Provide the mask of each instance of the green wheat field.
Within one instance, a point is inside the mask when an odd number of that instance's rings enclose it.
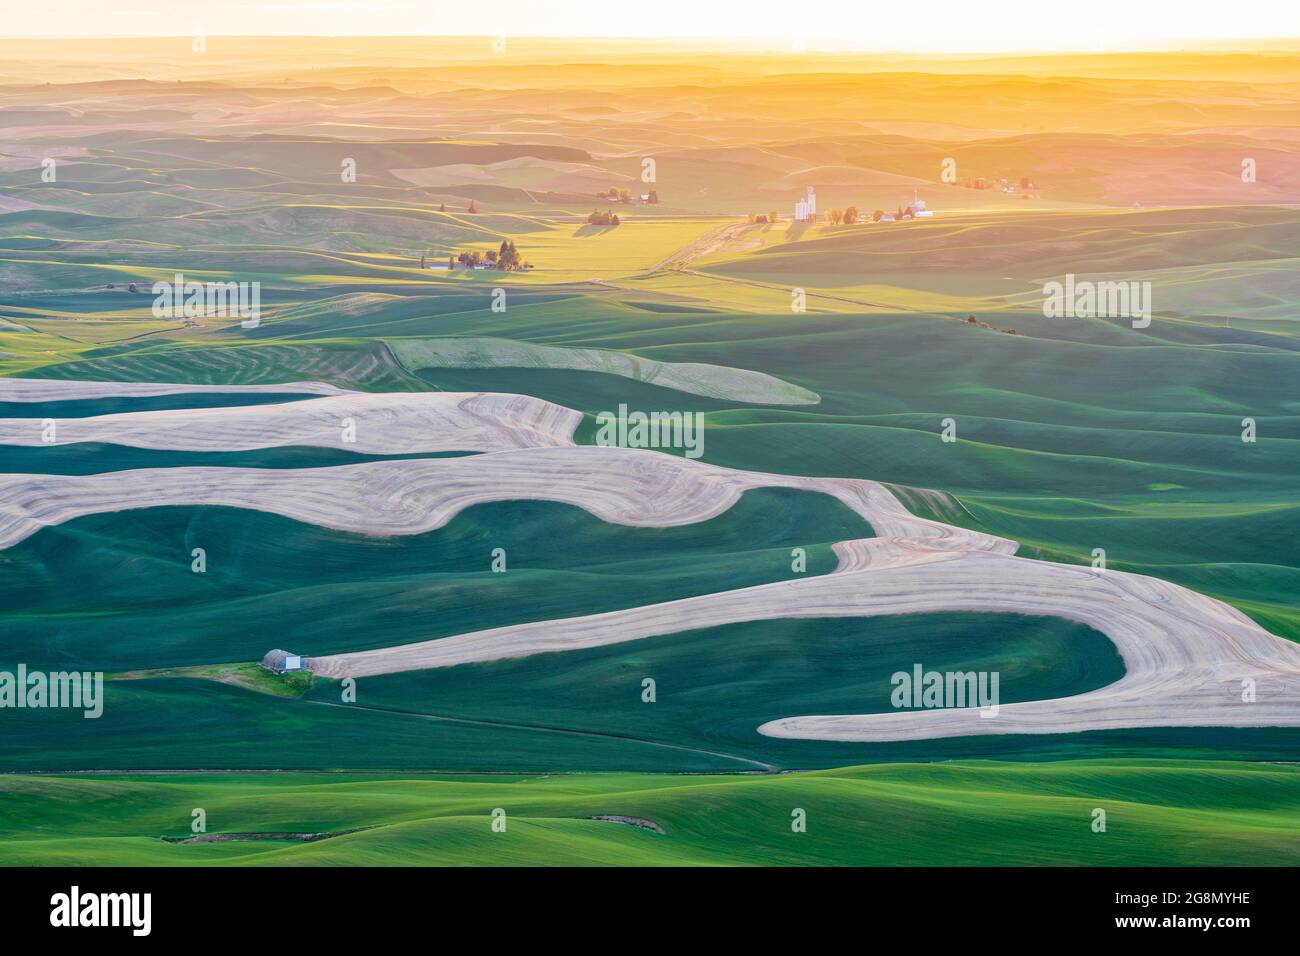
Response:
[[[336,66],[327,42],[303,40],[286,65],[274,40],[234,40],[200,65],[162,43],[0,44],[0,378],[284,387],[257,393],[204,392],[0,403],[5,426],[184,409],[265,408],[314,399],[289,383],[319,382],[367,393],[487,391],[528,395],[581,411],[575,441],[595,444],[598,414],[620,406],[703,413],[706,463],[735,469],[883,481],[914,515],[1020,542],[1020,557],[1086,567],[1103,547],[1110,568],[1152,576],[1221,600],[1283,640],[1300,642],[1300,262],[1298,54],[1028,58],[973,64],[691,54],[653,46],[604,66],[555,41],[519,44],[504,67],[476,40],[415,41],[372,39],[365,55]],[[756,487],[716,518],[670,527],[621,526],[565,502],[515,499],[472,505],[433,531],[394,537],[340,531],[249,508],[168,505],[73,516],[0,550],[0,667],[105,673],[103,717],[72,710],[0,709],[0,865],[447,865],[1295,865],[1300,862],[1300,727],[1154,727],[873,742],[768,738],[756,728],[786,715],[888,713],[891,673],[912,668],[1000,672],[1003,703],[1064,698],[1119,681],[1126,664],[1102,631],[1055,615],[958,612],[737,622],[591,648],[361,678],[350,701],[338,681],[306,672],[274,675],[257,664],[272,647],[314,657],[622,609],[789,580],[792,549],[805,549],[808,578],[835,570],[833,543],[877,534],[845,503],[816,491]],[[0,475],[64,476],[197,466],[286,470],[475,452],[369,455],[308,444],[225,450],[0,443]],[[1152,282],[1154,319],[1044,317],[1041,287],[1066,274]],[[263,320],[157,318],[151,287],[180,273],[197,282],[260,282]],[[822,210],[860,209],[862,222],[791,222],[792,202],[812,183]],[[511,242],[531,269],[440,268]],[[872,223],[920,196],[934,217]],[[1237,175],[1241,155],[1261,156],[1258,189],[1246,190]],[[641,201],[643,156],[656,159],[655,202]],[[487,554],[507,550],[510,572],[493,573]],[[937,437],[947,417],[960,422],[955,444]],[[958,181],[940,179],[945,156],[958,157]],[[191,550],[202,545],[209,570],[191,573]],[[595,208],[619,213],[618,225],[589,222]],[[1300,674],[1278,687],[1300,706]]]

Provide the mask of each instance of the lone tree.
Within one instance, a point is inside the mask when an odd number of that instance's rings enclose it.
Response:
[[[843,220],[844,224],[849,225],[856,223],[859,217],[859,209],[855,206],[848,206],[843,213]]]
[[[474,200],[471,200],[467,212],[472,214],[477,212]]]

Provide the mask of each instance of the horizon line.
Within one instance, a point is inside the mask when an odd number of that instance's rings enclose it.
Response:
[[[1161,40],[1138,40],[1119,42],[1102,49],[1051,45],[978,50],[937,47],[898,48],[851,44],[832,37],[798,37],[799,49],[788,38],[783,41],[774,36],[735,37],[731,36],[570,34],[521,33],[409,34],[373,33],[233,33],[194,31],[187,33],[149,34],[0,34],[0,41],[39,41],[84,42],[191,40],[196,37],[251,40],[340,39],[391,40],[410,42],[425,40],[492,40],[502,36],[509,40],[562,42],[573,41],[627,44],[683,43],[712,49],[738,47],[758,52],[785,53],[791,55],[849,55],[862,54],[977,56],[1056,55],[1102,56],[1139,53],[1156,54],[1207,52],[1292,52],[1286,46],[1300,47],[1300,34],[1289,36],[1180,37]],[[822,44],[834,44],[828,48],[820,48]],[[1254,45],[1254,50],[1238,48]]]

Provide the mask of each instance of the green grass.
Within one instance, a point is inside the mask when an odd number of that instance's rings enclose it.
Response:
[[[355,702],[345,702],[339,683],[319,679],[302,694],[246,664],[164,668],[106,682],[104,716],[90,721],[69,710],[10,711],[0,749],[0,770],[244,768],[313,770],[362,769],[517,771],[619,770],[692,772],[829,767],[870,761],[1123,756],[1240,757],[1287,761],[1300,741],[1297,730],[1161,729],[1054,736],[1022,735],[868,744],[787,740],[757,735],[756,726],[773,718],[804,713],[851,713],[889,710],[890,675],[918,663],[935,670],[998,670],[1003,702],[1080,692],[1112,682],[1123,670],[1110,642],[1080,624],[1014,615],[953,613],[875,618],[756,622],[670,635],[586,650],[357,680]],[[259,631],[261,642],[302,650],[278,634]],[[656,680],[656,702],[640,700],[645,677]]]
[[[1077,761],[1028,765],[969,761],[942,765],[881,765],[773,776],[561,775],[557,776],[431,777],[216,775],[0,778],[6,813],[0,820],[0,865],[803,865],[1296,865],[1300,858],[1300,770],[1292,766],[1166,761]],[[251,840],[191,845],[164,842],[160,837],[187,838],[194,808],[205,810],[208,833],[307,833],[367,829],[310,843]],[[607,815],[633,817],[657,823],[663,832],[590,818]],[[1093,811],[1106,811],[1106,832],[1092,832]],[[505,832],[492,831],[492,810],[505,811]],[[793,811],[804,810],[806,831],[792,832]]]
[[[161,344],[160,340],[148,340],[89,351],[73,362],[52,367],[42,366],[24,372],[28,377],[82,379],[109,381],[146,381],[191,384],[276,384],[294,381],[322,381],[348,388],[362,387],[376,391],[423,391],[425,387],[399,367],[382,343],[317,343],[301,345],[265,344],[211,347]]]
[[[1298,361],[1293,337],[1161,316],[1145,331],[1102,320],[1049,320],[1021,313],[984,314],[979,318],[1023,333],[1013,337],[968,327],[955,316],[875,311],[827,298],[807,314],[790,314],[778,263],[792,262],[811,289],[839,294],[835,256],[868,256],[888,273],[883,232],[808,233],[796,241],[771,239],[759,250],[725,262],[757,267],[781,295],[707,274],[636,279],[622,244],[637,223],[628,222],[608,242],[570,235],[567,256],[580,244],[595,277],[624,272],[611,284],[490,276],[512,287],[509,310],[494,314],[482,279],[382,286],[373,280],[390,267],[341,255],[337,282],[271,293],[282,309],[251,334],[223,327],[89,346],[43,334],[11,332],[0,341],[9,361],[29,375],[167,381],[264,383],[317,378],[363,389],[500,389],[538,395],[588,413],[578,438],[590,441],[592,415],[619,405],[706,412],[705,460],[758,470],[860,476],[947,493],[946,520],[1017,538],[1027,556],[1081,562],[1103,547],[1111,566],[1160,576],[1227,599],[1281,635],[1300,638],[1300,617],[1294,609],[1300,528],[1294,481],[1300,438],[1300,406],[1288,397]],[[823,396],[819,406],[766,408],[701,397],[596,373],[540,368],[407,370],[380,337],[400,336],[405,348],[447,337],[495,338],[558,348],[613,349],[664,363],[692,362],[759,371]],[[1235,243],[1221,255],[1243,263],[1277,247],[1290,222],[1281,210],[1224,210],[1113,214],[1094,223],[1081,268],[1108,268],[1144,248],[1154,270],[1217,255],[1214,237],[1227,230]],[[963,236],[972,228],[1027,275],[1066,266],[1044,242],[1082,214],[1001,220],[973,217],[888,233],[900,256],[938,236],[940,256],[908,267],[935,274],[944,257],[970,253]],[[185,602],[174,594],[123,620],[126,634],[148,631],[150,617],[194,647],[218,618],[182,609]],[[99,314],[105,329],[123,320],[131,297],[78,291],[43,298],[65,315]],[[94,463],[62,448],[8,452],[10,469],[88,471]],[[516,230],[521,242],[552,241],[573,229],[450,217],[451,226]],[[367,644],[407,636],[383,621],[344,611],[340,619]],[[147,460],[123,450],[82,449],[113,468]],[[320,463],[290,449],[254,462],[217,456],[222,463]],[[254,598],[292,636],[304,628],[291,616],[276,616],[273,597]],[[1148,247],[1160,222],[1180,230],[1163,250]],[[655,225],[666,247],[687,236],[684,224]],[[1238,436],[1244,416],[1259,422],[1259,442],[1244,445]],[[958,421],[958,443],[937,440],[942,417]],[[145,566],[173,533],[168,531],[135,562]],[[92,616],[75,622],[106,647]],[[294,216],[348,216],[343,206],[321,214],[304,208]],[[125,600],[133,585],[109,588],[106,571],[97,580]],[[58,245],[48,255],[75,259],[72,246]],[[410,222],[413,212],[368,212]],[[41,327],[74,332],[79,325],[63,321]],[[581,608],[581,602],[555,601],[545,609]],[[46,213],[51,230],[73,223]],[[78,639],[61,636],[55,646],[77,648]],[[400,614],[424,604],[398,601]],[[158,461],[188,463],[182,453]]]
[[[829,766],[862,760],[1044,751],[1060,741],[1020,737],[873,745],[783,740],[759,735],[755,728],[770,719],[804,713],[884,712],[890,710],[891,675],[921,662],[928,670],[999,671],[1001,702],[1070,695],[1118,680],[1124,669],[1110,641],[1081,624],[1012,614],[946,614],[753,622],[693,631],[578,651],[359,679],[354,702],[345,702],[338,682],[320,679],[307,688],[291,687],[251,664],[232,664],[138,668],[107,683],[103,717],[90,721],[70,712],[13,712],[0,747],[0,769],[56,769],[90,765],[128,769],[192,767],[195,752],[216,766],[308,769],[367,768],[522,770],[621,769],[683,771]],[[258,631],[263,642],[303,650],[284,632]],[[156,724],[148,715],[176,711],[186,715],[180,726]],[[656,701],[642,702],[643,680],[656,681]]]
[[[1085,626],[1053,619],[1013,615],[948,613],[874,618],[803,619],[750,622],[685,632],[594,649],[368,678],[358,682],[358,703],[371,708],[612,735],[722,753],[788,768],[827,765],[890,755],[939,752],[971,746],[970,740],[909,747],[794,741],[759,736],[757,726],[785,715],[890,712],[891,675],[921,662],[928,670],[1000,672],[1002,702],[1067,696],[1107,685],[1123,675],[1123,665],[1108,639]],[[308,696],[311,701],[337,702],[338,688],[319,684]],[[548,753],[552,766],[587,767],[576,751],[564,763]],[[642,702],[643,679],[655,680],[656,701]]]
[[[159,410],[213,408],[283,403],[320,397],[314,394],[286,392],[241,393],[196,392],[137,397],[121,397],[33,402],[0,402],[0,418],[83,418],[95,416]]]
[[[174,678],[188,678],[211,681],[243,688],[256,692],[284,698],[302,698],[319,680],[311,671],[303,670],[275,674],[260,665],[252,662],[209,664],[125,672],[107,675],[109,680],[117,681]]]
[[[1052,76],[1050,81],[809,71],[806,60],[763,56],[703,87],[697,69],[651,63],[661,85],[594,63],[528,71],[549,111],[546,132],[489,143],[484,128],[517,129],[517,96],[479,96],[433,143],[365,125],[342,95],[290,134],[257,126],[243,139],[115,130],[41,183],[34,167],[0,172],[4,194],[54,208],[0,213],[0,374],[97,380],[269,384],[316,379],[366,391],[499,390],[533,394],[585,412],[577,439],[591,442],[594,414],[619,407],[706,413],[706,461],[766,471],[866,477],[891,482],[914,511],[1020,540],[1024,556],[1072,562],[1104,547],[1110,567],[1155,575],[1228,600],[1276,633],[1300,640],[1300,443],[1295,210],[1264,206],[1056,211],[1198,184],[1244,96],[1261,130],[1283,122],[1285,57],[1217,64],[1243,96],[1203,95],[1174,73],[1143,79],[1156,96],[1114,111],[1125,78]],[[224,776],[0,778],[0,863],[1296,864],[1300,787],[1293,762],[1300,730],[1190,728],[858,745],[761,739],[755,725],[788,713],[873,711],[896,667],[1000,669],[1006,699],[1073,693],[1115,679],[1120,665],[1104,637],[1066,621],[979,615],[741,624],[580,652],[361,680],[358,704],[343,704],[332,681],[274,677],[250,662],[274,645],[307,654],[379,646],[501,624],[623,607],[788,577],[791,546],[810,546],[810,574],[831,568],[830,541],[867,534],[862,523],[821,497],[761,491],[695,528],[614,528],[565,505],[508,502],[469,510],[439,532],[391,540],[339,534],[258,513],[185,507],[83,517],[0,552],[0,661],[133,672],[110,680],[102,719],[67,711],[6,712],[0,769],[175,768],[611,771],[543,777]],[[875,113],[927,124],[950,122],[955,95],[971,129],[1025,129],[961,145],[963,176],[1033,175],[1045,193],[1031,200],[948,186],[923,191],[937,218],[893,226],[760,226],[697,260],[681,250],[732,215],[785,209],[805,179],[820,183],[822,206],[894,207],[909,177],[932,177],[945,149],[899,132],[775,137],[774,117],[796,114],[812,92],[849,118],[869,99]],[[637,356],[637,374],[682,364],[759,372],[820,404],[785,408],[696,395],[598,372],[553,368],[443,368],[446,339],[517,342],[542,364],[611,352]],[[320,448],[170,454],[95,444],[0,450],[0,471],[73,474],[187,464],[309,468],[363,458]],[[152,316],[149,283],[176,273],[263,283],[264,323],[253,331],[221,318],[190,328]],[[1153,281],[1156,319],[1146,331],[1122,321],[1042,319],[1041,283],[1067,274]],[[584,225],[591,198],[543,191],[556,169],[636,183],[643,154],[657,157],[662,206],[633,208],[614,230]],[[170,398],[0,406],[0,415],[28,418],[262,402],[267,396]],[[536,268],[525,274],[418,271],[419,257],[495,247],[508,235]],[[178,847],[197,805],[215,832],[362,831],[310,844],[258,841]],[[425,188],[391,172],[442,168],[496,164],[497,182]],[[698,107],[717,113],[705,146],[674,117]],[[421,83],[414,54],[392,60],[413,95],[439,94]],[[1181,146],[1147,133],[1173,102]],[[587,818],[611,813],[656,820],[665,834]],[[60,123],[100,123],[112,112],[59,110]],[[510,572],[492,576],[486,557],[499,544],[510,552]],[[491,834],[487,814],[498,805],[511,814],[508,833]],[[360,178],[338,182],[343,138]],[[674,105],[665,120],[645,111],[666,88]],[[189,572],[191,547],[208,550],[208,574]],[[389,82],[378,69],[357,74],[362,92]],[[1044,109],[1078,129],[1034,128]],[[790,833],[791,808],[808,810],[808,833]],[[657,679],[658,702],[640,703],[642,677]],[[51,113],[22,109],[14,123],[47,124]],[[1097,159],[1099,131],[1125,162]],[[804,773],[720,776],[770,765]],[[943,418],[957,420],[958,442],[938,441]],[[132,114],[157,126],[168,113],[146,105]],[[1259,442],[1239,441],[1244,417],[1257,420]],[[1089,829],[1096,806],[1108,810],[1107,834]],[[793,287],[806,290],[808,312],[791,312]],[[509,293],[505,312],[490,309],[496,287]],[[966,325],[968,314],[1016,336]]]
[[[818,398],[815,394],[764,374],[725,366],[690,363],[663,363],[645,360],[629,353],[610,350],[558,348],[494,338],[398,339],[387,342],[389,347],[402,366],[413,372],[434,368],[459,368],[488,369],[506,367],[542,369],[564,369],[609,374],[694,395],[765,405],[799,405],[816,404]]]
[[[1085,562],[1101,546],[1112,565],[1167,578],[1227,600],[1285,636],[1300,639],[1300,623],[1291,600],[1300,559],[1300,515],[1293,477],[1300,459],[1300,410],[1287,385],[1300,371],[1292,339],[1161,320],[1144,332],[1104,321],[982,316],[1001,326],[1015,325],[1023,334],[1009,337],[926,316],[732,316],[662,313],[589,301],[584,309],[568,309],[564,327],[552,322],[554,305],[529,306],[507,318],[476,313],[462,321],[498,334],[626,348],[659,360],[715,362],[761,370],[821,394],[819,406],[793,409],[759,408],[682,396],[637,383],[597,382],[598,376],[546,370],[423,371],[421,377],[440,388],[484,387],[527,392],[595,414],[618,406],[679,408],[706,412],[705,460],[755,470],[857,476],[948,492],[962,505],[945,519],[1021,540],[1027,556]],[[1255,418],[1259,429],[1256,443],[1241,442],[1241,420]],[[940,442],[941,420],[956,419],[958,442]],[[578,438],[591,441],[590,418]],[[463,319],[445,319],[454,331]]]
[[[214,329],[179,341],[166,336],[83,352],[72,362],[57,339],[15,333],[0,342],[26,368],[34,338],[58,347],[30,375],[209,382],[272,382],[314,377],[364,389],[488,388],[527,392],[595,414],[620,404],[707,412],[705,460],[759,470],[859,476],[950,493],[961,507],[946,518],[1021,540],[1028,556],[1080,562],[1103,547],[1112,566],[1158,575],[1228,600],[1283,636],[1300,639],[1300,616],[1293,609],[1300,525],[1293,478],[1300,455],[1300,406],[1287,396],[1298,371],[1293,337],[1159,317],[1147,331],[1104,320],[1050,320],[1023,314],[979,314],[998,327],[1014,326],[1023,334],[1012,337],[921,314],[778,314],[734,313],[737,286],[700,278],[683,295],[664,294],[656,283],[627,279],[617,291],[591,285],[513,297],[506,313],[491,313],[486,290],[414,295],[395,289],[363,315],[342,307],[295,313],[280,341],[272,319],[253,336]],[[411,335],[493,337],[550,346],[616,349],[661,362],[698,362],[760,371],[822,395],[819,406],[760,409],[596,374],[549,369],[406,370],[375,340],[334,335],[392,333]],[[1275,241],[1277,210],[1243,212],[1263,241]],[[941,419],[957,420],[959,441],[951,446],[937,440]],[[1258,442],[1240,442],[1241,419],[1258,422]],[[1195,233],[1187,255],[1203,253],[1208,230]],[[333,301],[340,291],[326,288],[323,301]],[[590,417],[579,438],[590,440]]]
[[[829,287],[878,281],[909,285],[897,276],[908,275],[922,289],[939,287],[976,295],[996,291],[1021,291],[1028,281],[1015,285],[998,284],[1003,276],[1026,280],[1060,278],[1067,273],[1115,278],[1121,275],[1144,276],[1170,268],[1199,267],[1200,273],[1223,264],[1295,260],[1293,212],[1281,207],[1243,207],[1065,212],[1036,212],[1015,216],[985,213],[938,217],[922,222],[813,229],[799,241],[767,245],[760,250],[720,257],[699,268],[722,275],[797,285]]]
[[[611,525],[576,507],[553,502],[508,501],[472,506],[435,531],[387,538],[333,531],[263,512],[207,507],[168,507],[82,517],[47,529],[0,553],[0,598],[6,609],[6,625],[0,636],[0,659],[114,670],[258,659],[274,645],[310,656],[393,645],[512,623],[593,613],[791,578],[791,549],[806,548],[810,575],[834,568],[833,541],[871,536],[871,528],[837,499],[818,493],[786,489],[754,489],[718,518],[668,529]],[[206,549],[207,572],[191,572],[192,549]],[[506,550],[507,571],[491,572],[492,549]],[[80,583],[72,593],[62,583],[74,580]]]
[[[308,446],[278,446],[270,448],[212,452],[149,449],[95,442],[79,442],[49,446],[0,446],[0,473],[80,475],[159,467],[314,468],[353,464],[380,460],[459,457],[470,453],[456,452],[418,453],[395,455],[368,455],[347,450]]]

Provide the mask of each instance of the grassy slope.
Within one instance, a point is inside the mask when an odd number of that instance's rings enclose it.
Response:
[[[599,231],[517,215],[463,215],[466,195],[497,211],[510,199],[549,218],[554,201],[503,189],[442,197],[398,183],[385,170],[532,156],[585,162],[590,153],[624,153],[606,167],[635,177],[639,152],[661,154],[665,203],[744,213],[759,194],[784,210],[791,190],[762,187],[808,165],[864,163],[900,174],[930,174],[949,147],[892,135],[845,137],[845,117],[947,123],[959,101],[970,125],[1002,128],[1008,115],[1049,113],[1087,131],[964,143],[964,175],[1037,174],[1041,155],[1074,157],[1041,178],[1056,195],[1088,201],[1145,199],[1165,181],[1200,182],[1219,156],[1110,134],[1177,120],[1197,127],[1230,125],[1244,101],[1262,126],[1287,119],[1276,86],[1253,88],[1259,58],[1216,57],[1233,94],[1190,102],[1191,85],[1145,79],[1154,94],[1135,104],[1128,77],[1063,81],[1058,60],[1050,84],[967,77],[817,76],[692,84],[690,71],[649,66],[674,92],[670,123],[617,120],[645,105],[606,89],[623,71],[576,66],[616,120],[556,111],[552,131],[583,150],[477,144],[348,143],[363,181],[337,188],[337,143],[310,142],[310,124],[288,141],[220,139],[186,133],[98,136],[89,162],[60,163],[59,182],[32,188],[31,169],[0,174],[0,185],[71,211],[0,215],[0,373],[122,379],[265,383],[312,377],[370,390],[505,387],[596,411],[619,403],[710,412],[708,459],[751,467],[861,475],[954,492],[957,498],[911,500],[1026,542],[1025,553],[1075,561],[1104,545],[1114,566],[1151,572],[1230,599],[1279,633],[1300,636],[1296,563],[1294,344],[1270,322],[1242,320],[1294,317],[1294,228],[1269,210],[1217,213],[1209,230],[1178,211],[981,223],[977,217],[854,232],[765,230],[761,252],[708,273],[630,278],[708,225],[634,223]],[[891,767],[761,779],[570,778],[441,782],[248,778],[10,781],[0,856],[14,862],[308,861],[697,862],[1295,862],[1295,786],[1291,767],[1087,762],[1069,766]],[[486,755],[517,765],[538,752],[602,767],[665,760],[663,750],[631,741],[486,727],[335,708],[185,678],[111,684],[122,760],[193,766],[195,754],[231,761],[253,752],[357,760],[381,750],[395,761],[426,767],[431,754],[463,766]],[[819,409],[754,411],[590,374],[509,370],[412,376],[372,339],[377,336],[493,335],[552,345],[629,349],[663,361],[705,361],[763,370],[824,394]],[[994,310],[1049,272],[1138,269],[1158,281],[1159,307],[1192,317],[1139,333],[1104,323],[1052,324]],[[266,630],[234,635],[223,618],[171,630],[191,596],[169,589],[185,563],[167,529],[155,529],[160,562],[121,560],[62,591],[141,600],[118,589],[156,574],[164,595],[125,627],[100,626],[103,653],[153,644],[266,643]],[[271,317],[251,335],[219,327],[188,332],[149,316],[149,297],[122,294],[122,283],[168,277],[179,267],[195,276],[261,279]],[[1035,739],[1028,752],[1138,752],[1152,746],[1294,757],[1294,740],[1270,731],[1189,731]],[[385,827],[309,846],[166,847],[157,833],[182,834],[195,804],[217,808],[213,829]],[[528,277],[415,275],[417,255],[493,245],[510,234],[540,269]],[[59,753],[47,727],[7,734],[10,752],[64,761],[96,722],[71,718]],[[401,123],[483,130],[483,105],[471,93],[461,116],[435,90]],[[36,450],[4,465],[80,470],[131,461],[129,453],[90,459]],[[96,616],[62,615],[55,603],[42,653],[66,653]],[[400,707],[433,690],[473,707],[466,688],[394,682],[371,689]],[[787,121],[811,96],[844,112],[790,141]],[[823,206],[894,202],[902,188],[822,190]],[[666,837],[573,816],[639,811],[666,824]],[[722,646],[707,677],[742,695],[775,684],[747,683]],[[630,659],[634,674],[647,659],[678,683],[695,669],[648,643]],[[933,321],[934,311],[979,317],[1030,334],[1014,338]],[[690,151],[700,138],[772,143],[756,157]],[[1267,145],[1261,168],[1285,169],[1277,143],[1248,140],[1228,148],[1225,169]],[[794,696],[821,680],[815,660],[795,659],[781,693]],[[989,205],[997,196],[935,187],[934,206]],[[347,309],[331,297],[352,292],[393,297],[377,311]],[[735,760],[677,750],[676,767],[723,770]],[[483,813],[503,803],[515,814],[509,835],[489,836]],[[1102,798],[1113,815],[1108,835],[1087,831],[1088,812]],[[293,450],[231,464],[323,463]],[[938,445],[937,418],[957,416],[962,441]],[[811,314],[791,316],[789,286],[808,285]],[[1234,442],[1243,415],[1261,421],[1259,445]],[[787,832],[791,804],[810,808],[809,834]],[[509,312],[486,311],[495,285],[510,286]],[[343,110],[321,135],[348,136],[350,115]],[[810,68],[765,57],[758,74]],[[618,662],[585,660],[581,673],[601,677]],[[369,91],[354,117],[372,137]],[[90,766],[107,752],[91,745],[73,759]],[[407,70],[401,82],[423,90],[425,71]],[[498,694],[496,707],[530,706]],[[682,718],[664,732],[693,732]]]
[[[1106,278],[1192,265],[1207,266],[1272,258],[1292,259],[1296,254],[1294,213],[1284,208],[1265,206],[1035,213],[1014,216],[979,214],[940,216],[924,222],[815,228],[801,241],[772,244],[752,254],[720,259],[707,270],[771,282],[793,281],[805,277],[911,273],[960,274],[965,284],[979,283],[979,274],[1016,275],[1024,278],[1099,275]]]
[[[839,864],[916,865],[1061,864],[1088,865],[1294,865],[1300,861],[1300,770],[1294,767],[1220,763],[1087,761],[1049,764],[960,763],[937,765],[881,765],[777,776],[564,775],[545,777],[392,778],[352,776],[3,777],[0,790],[10,811],[0,821],[0,864],[203,865],[452,864],[491,865]],[[191,809],[204,809],[209,833],[362,831],[311,843],[245,841],[175,846],[158,838],[190,836]],[[587,818],[616,814],[652,821],[665,832]],[[497,807],[507,812],[506,832],[492,832],[490,813]],[[1093,810],[1100,807],[1107,813],[1106,833],[1092,833]],[[791,832],[792,810],[806,811],[806,833]]]
[[[588,290],[559,299],[523,297],[501,314],[465,294],[399,298],[363,316],[326,312],[315,319],[319,339],[284,342],[217,332],[182,346],[161,338],[87,353],[86,359],[27,374],[221,381],[273,381],[314,376],[370,388],[511,388],[570,404],[593,414],[625,400],[710,412],[705,458],[719,463],[770,470],[859,475],[955,493],[962,507],[958,519],[1023,540],[1027,555],[1079,561],[1101,546],[1113,566],[1159,574],[1230,600],[1281,634],[1300,636],[1300,620],[1287,598],[1298,586],[1300,516],[1292,489],[1300,417],[1286,386],[1295,377],[1295,343],[1287,337],[1166,319],[1141,332],[1117,322],[981,315],[1000,327],[1015,325],[1024,335],[1007,336],[924,315],[741,315],[704,311],[664,311],[653,284],[630,281],[619,295]],[[818,392],[824,401],[812,409],[739,408],[597,375],[545,370],[405,371],[374,341],[328,337],[340,331],[418,330],[426,334],[496,336],[538,343],[626,349],[664,361],[704,361],[764,371]],[[716,281],[708,297],[681,301],[698,309],[726,307],[737,287]],[[938,420],[951,414],[960,423],[958,444],[937,441]],[[1238,440],[1242,417],[1258,420],[1261,440],[1249,445]],[[1186,244],[1201,255],[1204,236],[1193,229]],[[1140,240],[1122,231],[1115,241],[1125,248]],[[1255,210],[1248,219],[1277,218],[1276,210]],[[1278,227],[1261,225],[1273,245]]]
[[[764,721],[797,713],[888,711],[892,674],[921,662],[927,669],[999,671],[1002,702],[1077,693],[1107,684],[1122,675],[1122,665],[1107,639],[1085,627],[1051,618],[957,613],[932,615],[742,623],[573,652],[360,679],[354,703],[343,703],[339,684],[320,680],[287,696],[254,693],[246,679],[217,683],[167,672],[107,682],[104,716],[86,721],[78,713],[14,711],[0,747],[0,769],[122,768],[127,769],[218,767],[527,770],[620,769],[666,771],[826,766],[867,760],[1011,753],[1061,753],[1064,742],[1055,738],[1023,737],[873,745],[792,741],[760,736],[755,729]],[[1186,747],[1187,737],[1164,732],[1120,739],[1119,745]],[[149,716],[175,709],[186,712],[184,725],[161,727]],[[1105,753],[1107,737],[1065,743],[1063,748]],[[1265,756],[1291,738],[1256,735]],[[641,701],[645,677],[656,680],[656,701]]]
[[[326,467],[380,460],[426,458],[459,457],[469,453],[455,452],[396,455],[365,455],[342,449],[331,449],[312,446],[281,446],[273,448],[214,452],[164,451],[93,442],[81,442],[52,446],[0,446],[0,472],[8,474],[99,474],[132,469],[187,466],[301,468]]]
[[[574,373],[507,370],[474,373],[479,387],[520,390],[595,413],[627,400],[632,406],[706,411],[706,460],[737,467],[818,474],[859,476],[950,492],[962,502],[955,520],[1022,540],[1025,555],[1086,562],[1095,547],[1105,548],[1112,566],[1166,577],[1231,601],[1282,635],[1300,638],[1300,623],[1289,598],[1300,585],[1300,514],[1292,480],[1300,447],[1300,413],[1287,384],[1298,372],[1292,340],[1180,323],[1156,324],[1144,333],[1100,320],[1068,324],[1042,319],[984,317],[1027,334],[1008,336],[926,316],[771,316],[653,315],[592,304],[587,310],[570,309],[564,333],[552,326],[550,305],[525,310],[510,322],[536,340],[581,339],[667,360],[717,361],[766,371],[822,394],[818,407],[793,409],[742,408]],[[420,375],[440,388],[466,387],[468,374],[429,370]],[[957,420],[959,442],[945,445],[937,437],[943,417]],[[1251,445],[1239,440],[1243,417],[1256,419],[1260,438]]]
[[[705,522],[670,528],[633,528],[608,524],[578,508],[554,502],[508,501],[473,506],[433,532],[386,538],[332,531],[266,513],[225,508],[173,507],[83,517],[39,533],[0,554],[0,587],[8,621],[0,642],[0,660],[108,670],[258,659],[274,645],[314,655],[398,644],[524,621],[579,615],[791,578],[791,548],[806,548],[809,574],[825,573],[835,566],[831,542],[870,535],[870,527],[839,501],[824,495],[787,489],[754,489],[724,514]],[[191,551],[198,546],[207,549],[207,572],[191,572]],[[493,548],[506,550],[507,572],[490,571]],[[77,593],[69,594],[63,582],[78,580]]]
[[[968,520],[1025,542],[1027,554],[1080,562],[1104,546],[1112,563],[1204,588],[1253,611],[1266,604],[1270,625],[1300,637],[1300,621],[1286,605],[1297,584],[1299,518],[1293,481],[1300,431],[1300,409],[1287,397],[1298,360],[1289,339],[1179,325],[1140,332],[1100,321],[1071,325],[1015,317],[1014,322],[1026,335],[1008,336],[922,316],[874,317],[800,316],[796,335],[790,318],[747,318],[743,334],[711,317],[681,319],[671,332],[658,326],[615,336],[645,354],[671,359],[686,354],[758,368],[818,391],[824,401],[814,409],[720,409],[687,401],[673,405],[709,410],[705,458],[721,464],[780,471],[796,460],[803,473],[855,475],[954,492],[969,509]],[[559,382],[533,375],[545,397],[592,411],[608,406],[607,390],[588,399],[575,381]],[[958,443],[939,442],[940,420],[950,415],[958,421]],[[1261,431],[1255,444],[1240,441],[1241,419],[1254,417]],[[589,335],[608,334],[594,320]],[[679,344],[656,346],[671,335]]]

